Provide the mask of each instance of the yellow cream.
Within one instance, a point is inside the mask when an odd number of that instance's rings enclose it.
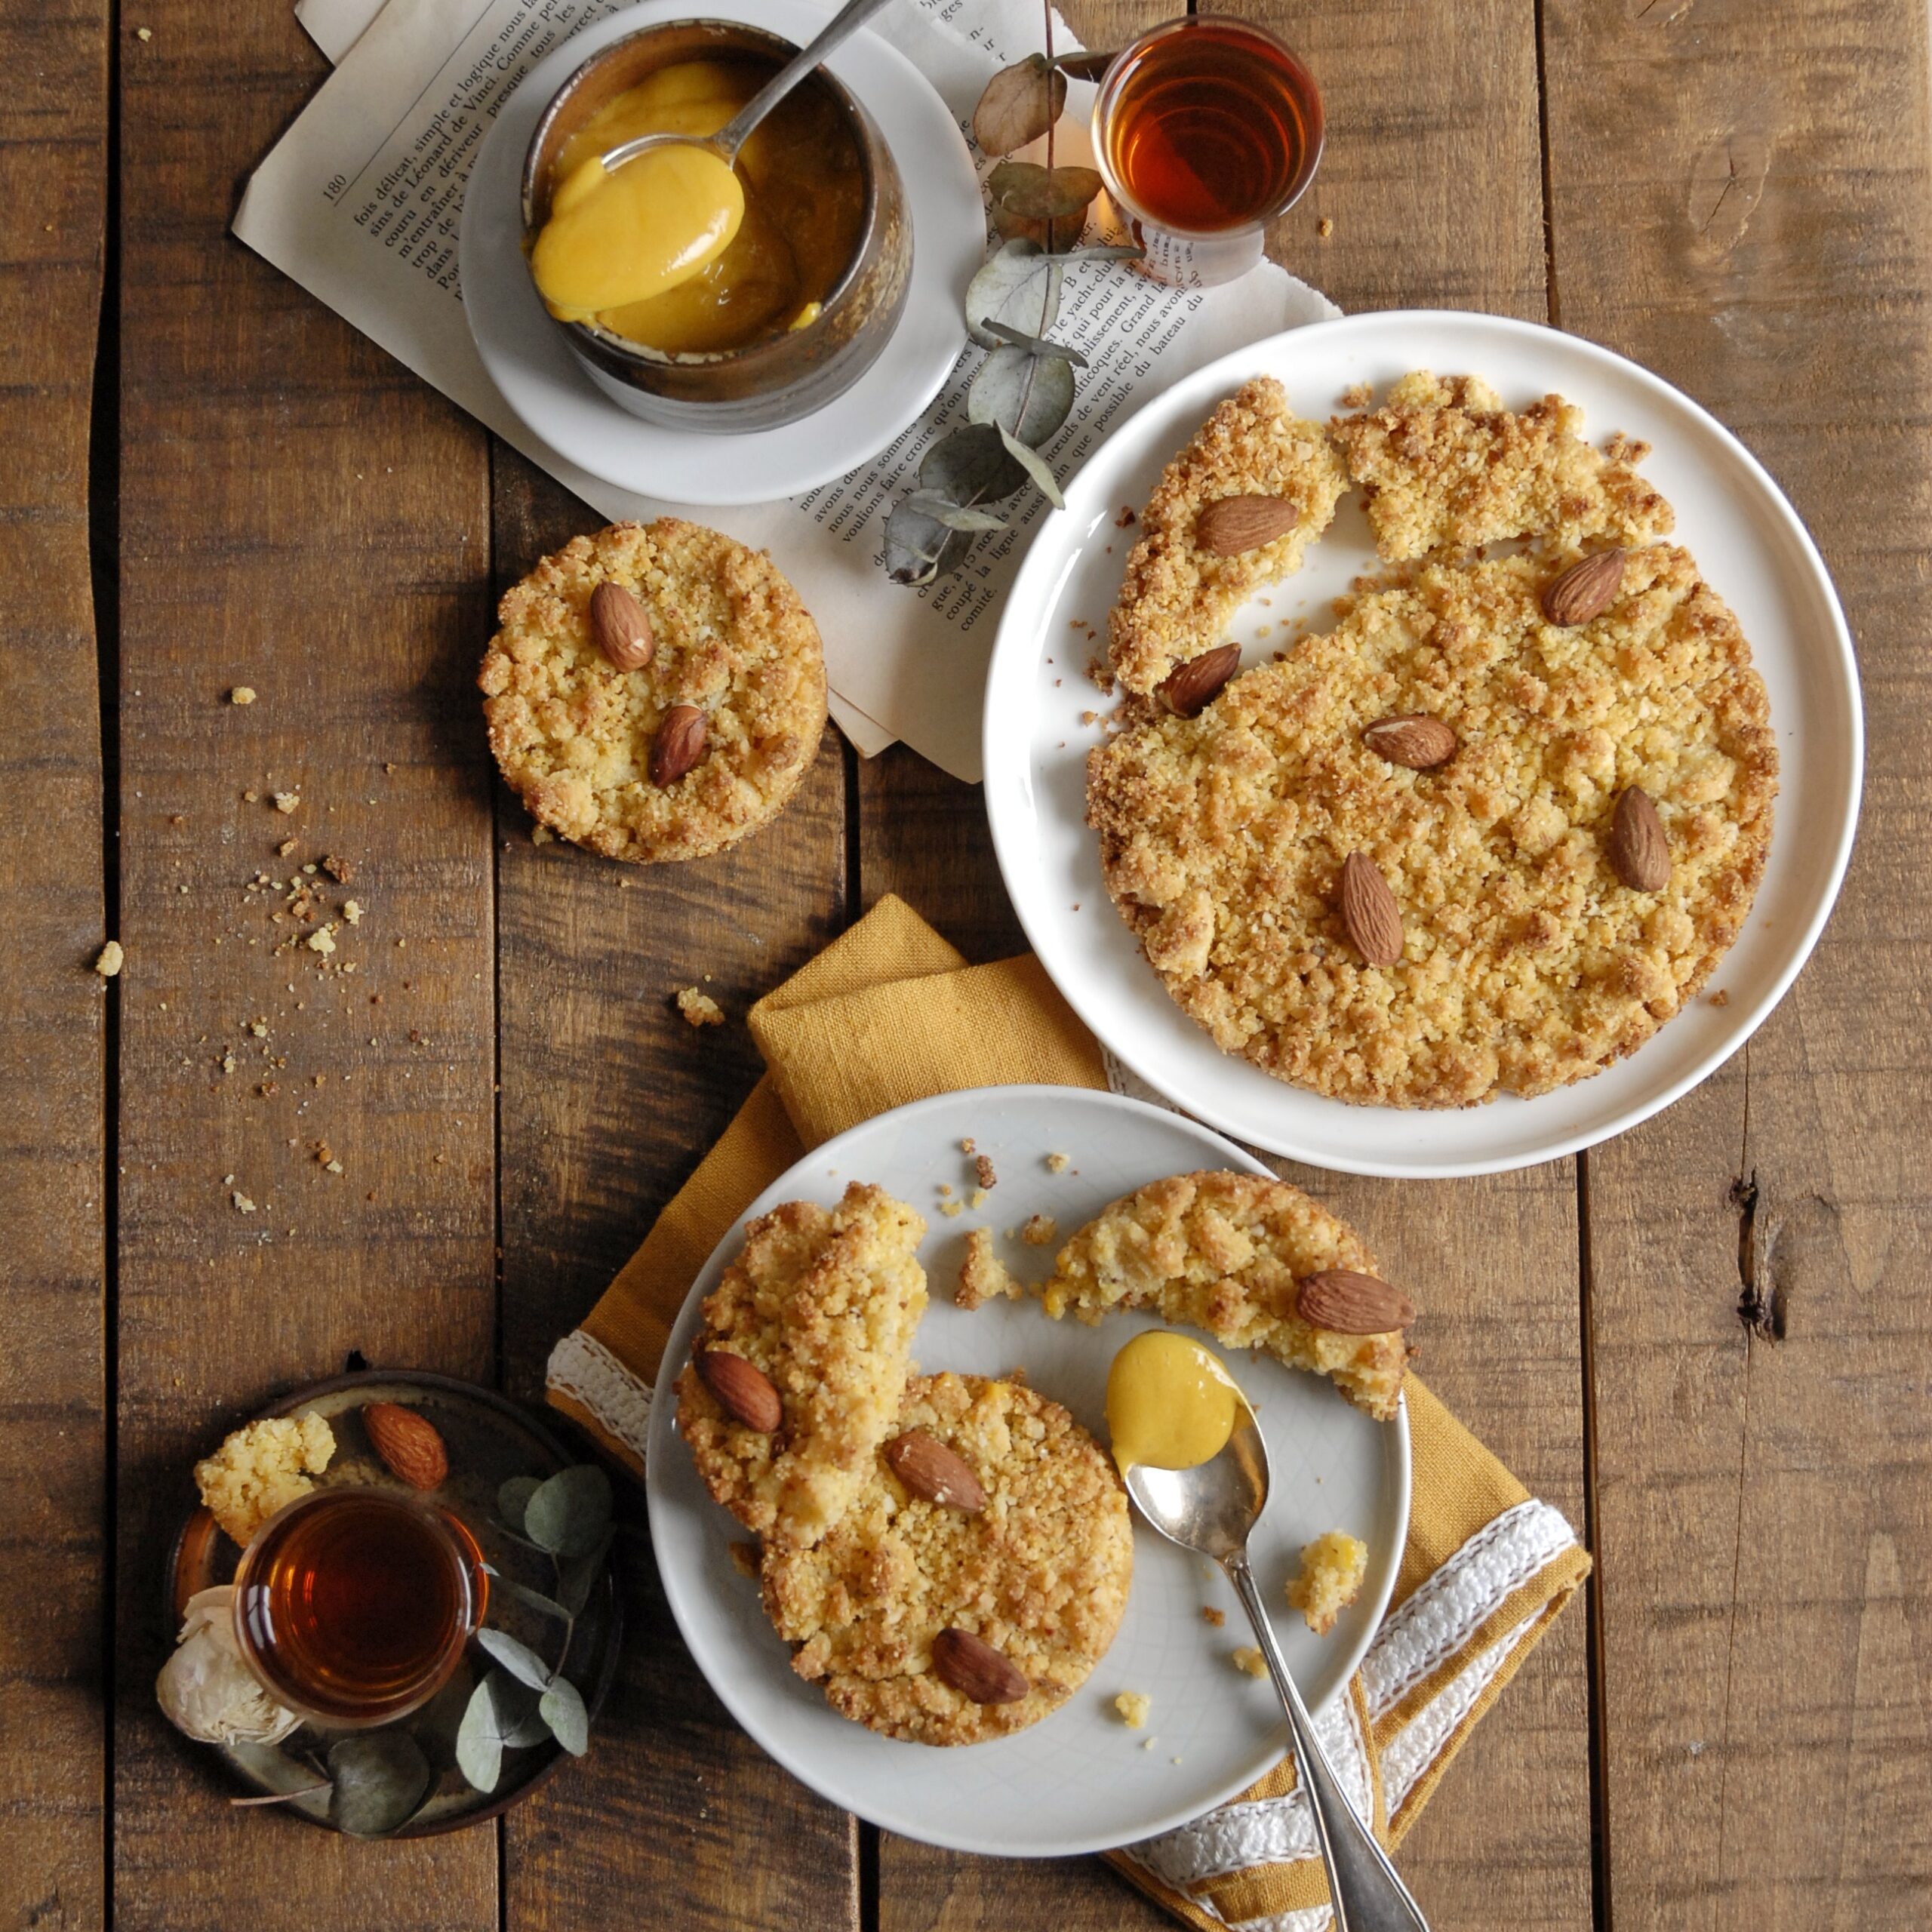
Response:
[[[666,354],[721,352],[813,322],[851,261],[863,226],[866,186],[857,142],[834,100],[809,85],[783,100],[743,144],[728,191],[718,180],[722,163],[673,179],[625,180],[660,153],[689,155],[697,149],[651,150],[614,171],[602,171],[598,158],[623,141],[648,132],[708,137],[719,131],[771,75],[772,66],[752,59],[686,61],[657,70],[605,104],[563,145],[552,173],[558,185],[532,254],[532,271],[551,310],[565,320],[593,319],[608,331]],[[739,210],[714,248],[718,217],[734,191]]]
[[[1166,1330],[1151,1330],[1133,1339],[1118,1353],[1110,1369],[1106,1394],[1106,1413],[1114,1457],[1123,1475],[1136,1464],[1170,1469],[1190,1469],[1211,1460],[1227,1444],[1246,1401],[1216,1355],[1185,1336]]]

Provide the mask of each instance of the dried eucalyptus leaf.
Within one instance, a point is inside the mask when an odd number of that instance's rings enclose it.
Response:
[[[512,1478],[500,1485],[497,1498],[497,1519],[513,1534],[521,1537],[525,1532],[525,1513],[528,1503],[541,1484],[541,1478],[526,1475]]]
[[[1003,426],[996,426],[1006,450],[1023,467],[1055,509],[1065,509],[1065,501],[1052,470],[1042,457],[1011,434]]]
[[[1103,189],[1102,177],[1093,169],[1076,166],[1047,168],[1030,162],[1002,161],[991,172],[986,186],[992,202],[1025,218],[1057,220],[1083,214]]]
[[[1035,357],[1060,357],[1075,368],[1084,368],[1088,365],[1084,355],[1072,348],[1048,338],[1032,335],[1000,321],[989,321],[985,327],[1005,345],[1024,349]]]
[[[986,323],[995,320],[1035,333],[1044,333],[1057,316],[1066,262],[1075,257],[1048,254],[1038,242],[1024,238],[1008,241],[989,256],[970,281],[964,300],[965,320],[974,339],[984,347],[996,347],[998,340],[987,331]]]
[[[956,569],[971,544],[971,534],[950,529],[902,500],[889,513],[884,533],[885,565],[891,581],[909,587],[921,587]]]
[[[611,1525],[612,1496],[608,1475],[596,1465],[578,1465],[564,1469],[542,1484],[528,1499],[525,1512],[525,1532],[538,1546],[555,1555],[567,1558],[583,1555],[595,1546]]]
[[[415,1813],[429,1786],[431,1772],[427,1761],[415,1740],[405,1732],[391,1730],[371,1732],[341,1740],[329,1750],[328,1762],[333,1783],[328,1813],[332,1822],[346,1834],[362,1837],[379,1837],[394,1830]]]
[[[921,463],[918,478],[920,489],[934,492],[963,507],[1003,499],[1022,488],[1026,479],[1026,470],[1008,454],[997,426],[973,424],[952,432],[933,445]]]
[[[504,1728],[498,1709],[496,1687],[504,1681],[499,1673],[493,1673],[475,1686],[457,1731],[455,1747],[457,1767],[467,1782],[481,1794],[494,1792],[500,1775]]]
[[[1036,53],[995,74],[984,90],[973,114],[972,127],[974,140],[991,157],[1005,155],[1045,134],[1059,116],[1065,104],[1068,84],[1062,74],[1050,69],[1044,55]]]
[[[493,1589],[505,1592],[539,1612],[567,1621],[575,1613],[564,1602],[555,1600],[507,1576],[487,1563],[482,1567],[493,1580]]]
[[[977,372],[967,393],[968,412],[972,423],[994,424],[1011,431],[1021,442],[1037,448],[1055,434],[1069,415],[1076,391],[1070,359],[1061,355],[1038,356],[1023,347],[1003,347],[992,352]]]
[[[1118,57],[1118,51],[1083,51],[1054,56],[1050,63],[1054,70],[1074,79],[1098,83]]]
[[[929,516],[952,531],[979,532],[1007,528],[1005,518],[984,509],[959,506],[935,492],[917,490],[904,500],[909,507]]]
[[[584,1703],[575,1685],[561,1676],[543,1694],[539,1711],[559,1744],[571,1755],[582,1756],[587,1749],[589,1718]]]
[[[604,1573],[615,1532],[608,1530],[594,1549],[560,1565],[558,1593],[563,1607],[573,1617],[583,1613],[592,1593]]]
[[[485,1628],[476,1632],[477,1641],[485,1651],[518,1681],[540,1690],[549,1686],[553,1675],[549,1666],[529,1647],[505,1632]]]
[[[496,1685],[494,1702],[501,1745],[506,1749],[530,1747],[543,1743],[552,1734],[549,1725],[540,1713],[540,1694],[500,1673],[492,1673]]]

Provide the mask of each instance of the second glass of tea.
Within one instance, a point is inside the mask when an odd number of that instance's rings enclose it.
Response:
[[[1244,273],[1262,259],[1265,225],[1294,204],[1313,178],[1321,152],[1324,130],[1321,99],[1312,74],[1291,49],[1266,29],[1233,17],[1197,14],[1155,27],[1122,49],[1107,69],[1094,107],[1093,143],[1104,184],[1145,251],[1144,268],[1158,279],[1184,287],[1211,286]]]
[[[235,1633],[245,1658],[265,1689],[281,1704],[329,1728],[384,1724],[420,1707],[451,1677],[483,1615],[488,1586],[481,1553],[467,1529],[448,1511],[386,1491],[346,1485],[318,1490],[280,1511],[248,1544],[236,1576],[233,1599]]]

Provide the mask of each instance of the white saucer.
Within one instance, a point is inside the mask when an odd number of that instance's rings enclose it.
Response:
[[[1517,1169],[1586,1148],[1638,1124],[1690,1090],[1740,1048],[1780,1000],[1810,952],[1835,900],[1857,827],[1863,729],[1853,645],[1828,574],[1798,516],[1749,451],[1705,411],[1654,374],[1594,343],[1518,321],[1461,312],[1389,312],[1311,325],[1238,350],[1152,399],[1092,454],[1066,491],[1067,508],[1043,521],[1009,595],[988,678],[985,741],[986,801],[1004,879],[1034,948],[1059,989],[1096,1035],[1157,1093],[1242,1141],[1329,1170],[1392,1177],[1444,1177]],[[1469,1109],[1401,1110],[1348,1105],[1279,1082],[1247,1061],[1226,1054],[1172,1001],[1108,898],[1084,814],[1084,755],[1101,733],[1081,720],[1104,705],[1081,672],[1089,651],[1072,623],[1105,628],[1134,532],[1115,527],[1122,506],[1142,505],[1161,469],[1223,397],[1257,374],[1278,377],[1300,415],[1325,420],[1352,384],[1376,389],[1416,368],[1484,376],[1516,407],[1555,390],[1583,406],[1593,440],[1619,430],[1652,444],[1643,472],[1675,506],[1677,536],[1740,619],[1767,689],[1782,770],[1769,861],[1746,927],[1712,977],[1724,1005],[1700,998],[1624,1061],[1571,1086],[1527,1100],[1509,1094]],[[1298,573],[1249,605],[1230,628],[1250,665],[1263,660],[1299,616],[1324,629],[1330,600],[1377,563],[1365,518],[1351,497]]]
[[[1164,1541],[1136,1516],[1133,1584],[1118,1635],[1088,1681],[1061,1709],[1014,1737],[944,1749],[883,1738],[832,1712],[818,1687],[800,1680],[730,1550],[746,1534],[708,1495],[674,1426],[676,1383],[699,1322],[699,1304],[743,1244],[735,1226],[696,1279],[666,1347],[651,1411],[646,1463],[651,1539],[668,1601],[691,1654],[731,1714],[774,1758],[829,1800],[900,1835],[971,1852],[1010,1857],[1064,1856],[1136,1841],[1188,1822],[1238,1791],[1281,1758],[1287,1733],[1272,1688],[1232,1667],[1232,1651],[1253,1641],[1231,1587],[1211,1564]],[[1013,1228],[1036,1212],[1053,1215],[1064,1238],[1112,1201],[1153,1179],[1209,1167],[1265,1174],[1251,1155],[1172,1112],[1106,1093],[1058,1087],[1014,1086],[946,1094],[881,1115],[824,1144],[763,1192],[744,1218],[792,1198],[835,1204],[851,1180],[874,1181],[918,1208],[931,1226],[920,1252],[931,1297],[912,1348],[920,1368],[998,1375],[1016,1367],[1104,1441],[1104,1386],[1112,1356],[1150,1318],[1116,1313],[1096,1327],[1047,1317],[1038,1301],[994,1300],[969,1313],[952,1305],[968,1228]],[[1406,1408],[1383,1424],[1347,1404],[1329,1383],[1257,1355],[1223,1351],[1256,1409],[1271,1457],[1271,1495],[1251,1541],[1255,1570],[1291,1668],[1312,1709],[1330,1704],[1359,1663],[1386,1609],[1404,1545],[1410,1503],[1411,1447]],[[1283,1598],[1301,1544],[1336,1527],[1362,1537],[1371,1551],[1363,1591],[1327,1637],[1315,1638]],[[965,1196],[975,1176],[958,1143],[970,1135],[998,1177],[983,1211],[946,1220],[937,1213],[939,1183]],[[1044,1278],[1055,1251],[1001,1241],[1001,1254],[1023,1279]],[[1152,1700],[1146,1728],[1131,1730],[1112,1709],[1115,1696],[1130,1690]],[[1047,1170],[1052,1152],[1069,1156],[1066,1172]],[[1211,1628],[1202,1608],[1220,1609],[1226,1623]]]
[[[905,307],[888,347],[850,390],[806,419],[774,429],[728,435],[671,430],[641,421],[603,395],[571,355],[537,296],[521,256],[518,184],[528,145],[543,110],[568,76],[597,49],[648,24],[691,15],[688,0],[651,0],[574,34],[517,86],[483,143],[466,194],[460,236],[460,284],[470,328],[485,368],[516,414],[550,447],[594,477],[639,495],[697,505],[749,505],[801,494],[864,464],[924,410],[952,371],[967,340],[961,305],[964,288],[984,256],[986,219],[976,175],[958,125],[940,96],[902,53],[867,32],[857,33],[826,63],[878,123],[903,179],[913,230],[914,263]],[[757,24],[803,44],[825,24],[826,11],[804,0],[706,0],[705,17]]]

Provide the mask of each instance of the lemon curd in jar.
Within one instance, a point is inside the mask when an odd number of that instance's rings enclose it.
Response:
[[[1197,15],[1147,35],[1126,50],[1106,76],[1099,113],[1101,158],[1131,213],[1176,232],[1207,235],[1260,223],[1286,208],[1306,183],[1321,147],[1321,107],[1312,78],[1294,55],[1271,35],[1232,19]]]
[[[480,1551],[463,1527],[448,1513],[380,1490],[342,1487],[321,1490],[281,1512],[249,1546],[235,1581],[235,1632],[250,1665],[269,1693],[289,1707],[334,1725],[371,1725],[402,1715],[426,1700],[451,1674],[470,1635],[481,1621],[488,1587]]]
[[[866,189],[857,140],[833,97],[808,83],[782,100],[743,143],[734,167],[743,211],[728,243],[697,272],[645,299],[583,311],[549,304],[564,320],[589,319],[633,343],[669,355],[729,352],[813,320],[853,260],[863,226]],[[552,172],[555,204],[588,164],[621,142],[651,132],[709,137],[722,128],[771,76],[776,66],[752,57],[684,61],[660,69],[602,106],[564,145]],[[716,213],[700,178],[691,211],[694,227],[711,221]]]

